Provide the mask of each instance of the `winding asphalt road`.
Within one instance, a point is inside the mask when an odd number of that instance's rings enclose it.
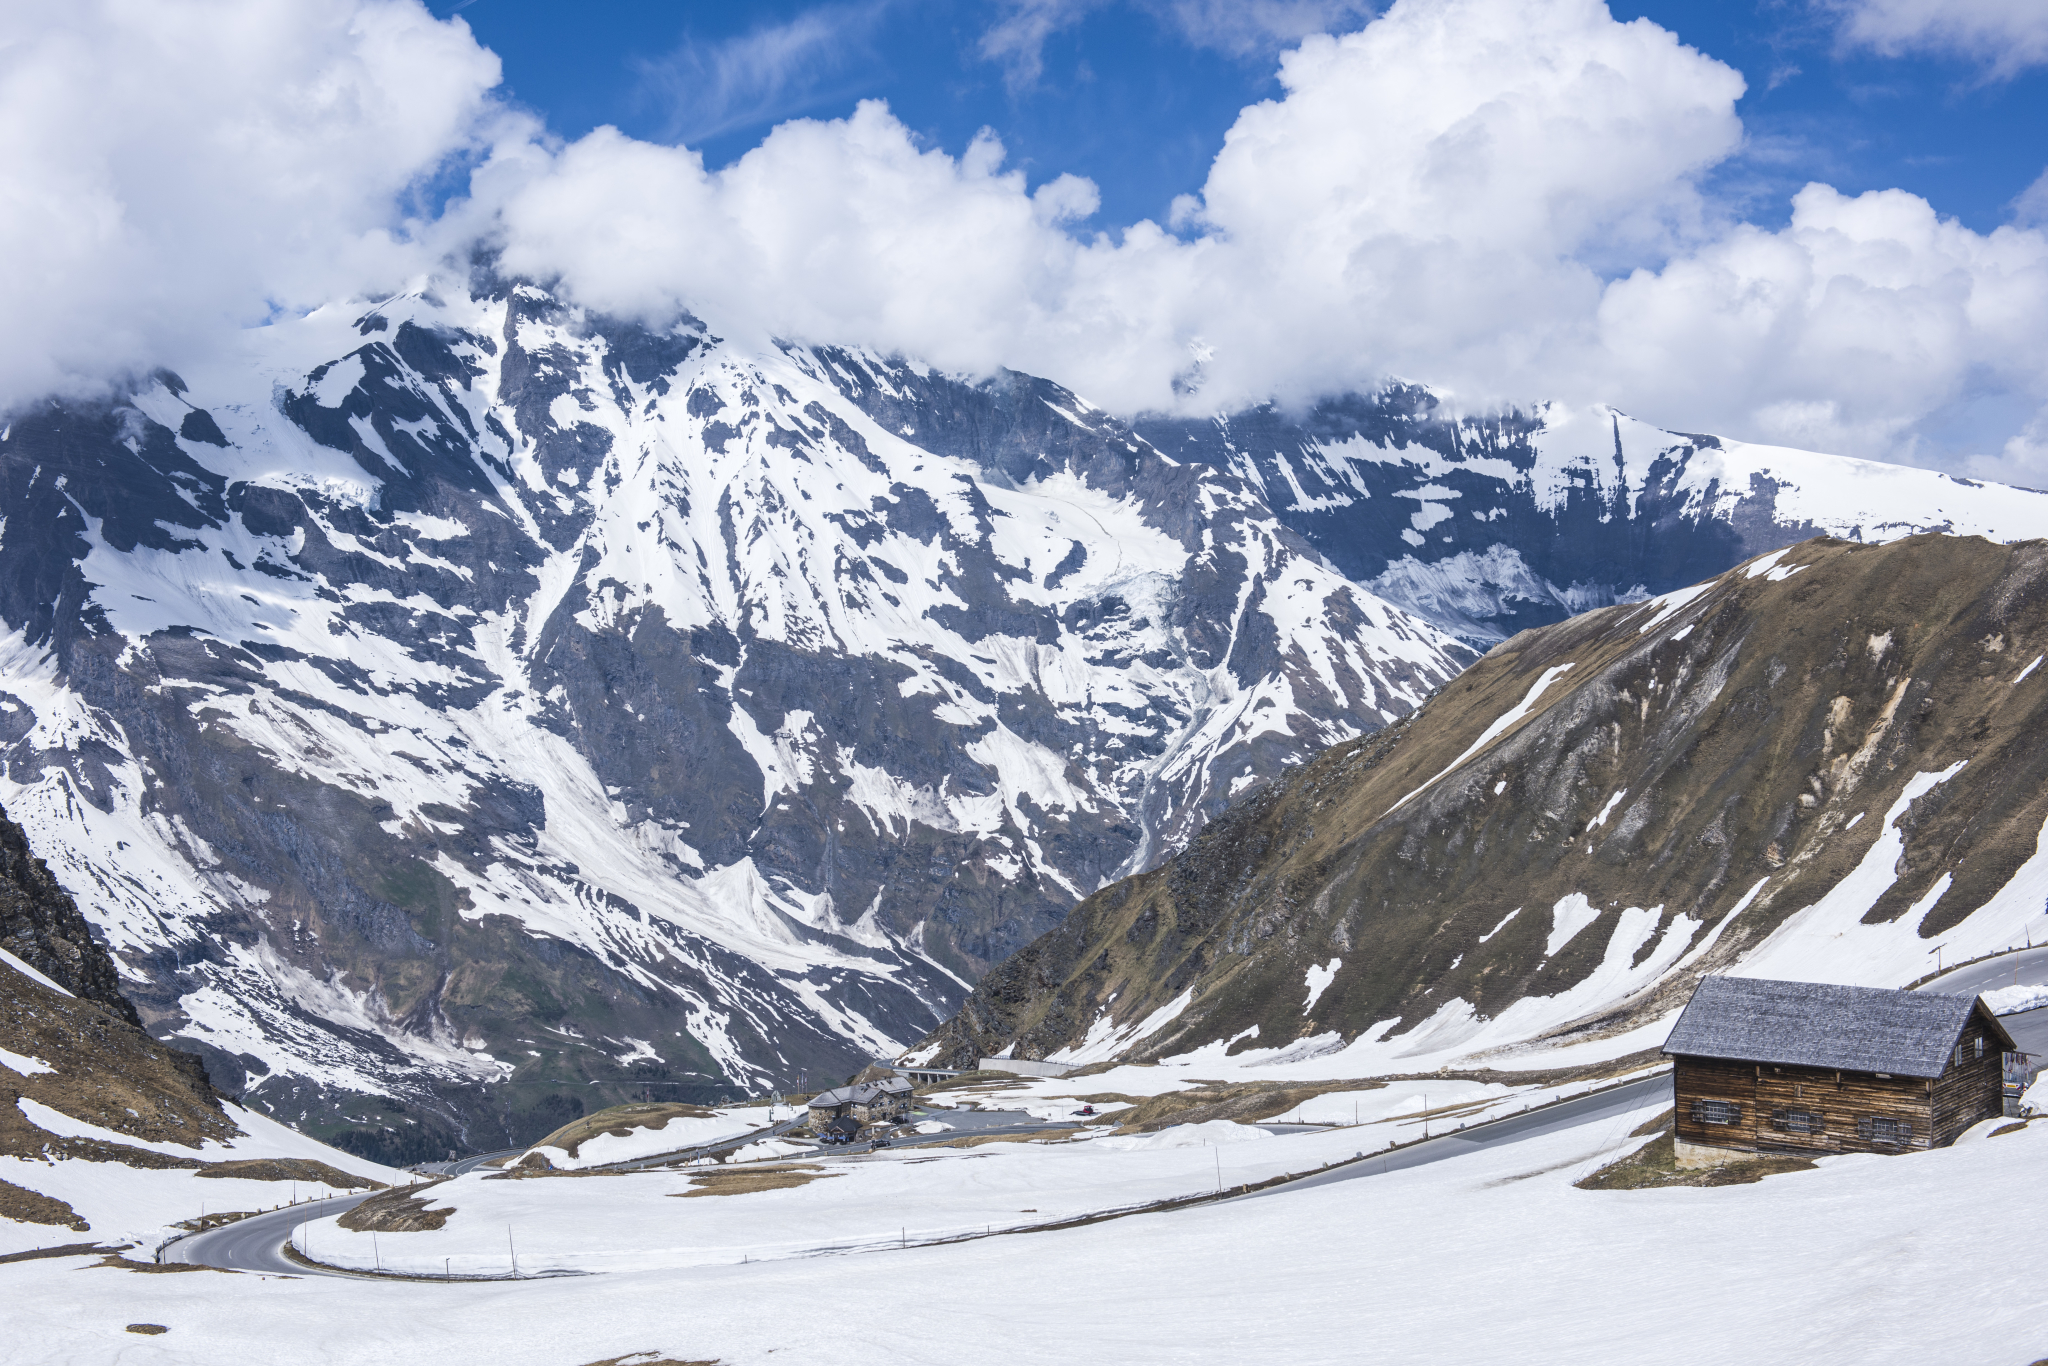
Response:
[[[2003,987],[2048,984],[2048,946],[2018,951],[1950,971],[1920,986],[1919,991],[1946,994],[1982,993]],[[2048,1058],[2048,1007],[1999,1017],[2022,1051]]]
[[[1250,1199],[1283,1196],[1336,1182],[1366,1178],[1425,1165],[1581,1125],[1612,1121],[1671,1104],[1671,1075],[1667,1071],[1601,1091],[1428,1140],[1237,1198]]]
[[[162,1248],[161,1261],[267,1274],[301,1276],[312,1274],[364,1279],[351,1273],[313,1268],[286,1259],[282,1248],[300,1223],[341,1215],[377,1192],[366,1192],[321,1200],[260,1214],[180,1239]],[[313,1247],[310,1252],[316,1257],[321,1249]]]

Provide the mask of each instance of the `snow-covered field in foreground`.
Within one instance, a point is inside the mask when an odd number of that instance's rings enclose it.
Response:
[[[1624,1135],[1648,1110],[1407,1171],[1073,1229],[924,1248],[741,1262],[750,1235],[762,1252],[798,1233],[871,1233],[985,1200],[1054,1201],[1084,1187],[1121,1196],[1133,1171],[1160,1187],[1198,1182],[1200,1163],[1297,1165],[1340,1135],[1261,1138],[1210,1149],[1153,1149],[1121,1154],[999,1145],[989,1158],[893,1158],[795,1190],[684,1200],[664,1198],[679,1176],[452,1184],[441,1188],[481,1219],[518,1208],[522,1264],[554,1238],[651,1241],[682,1253],[585,1277],[484,1284],[374,1283],[211,1274],[137,1275],[55,1261],[6,1265],[8,1359],[41,1362],[391,1362],[487,1360],[498,1366],[571,1366],[638,1352],[728,1364],[841,1361],[850,1333],[877,1359],[951,1365],[999,1352],[1009,1362],[1618,1362],[1748,1359],[1823,1363],[2032,1362],[2048,1345],[2036,1303],[2048,1191],[2035,1177],[2048,1157],[2048,1127],[1903,1158],[1843,1157],[1750,1187],[1584,1192],[1570,1183],[1633,1142]],[[170,1332],[147,1340],[124,1334],[129,1322],[163,1323]],[[695,1258],[703,1242],[721,1241],[725,1257]],[[384,1235],[386,1259],[405,1238]]]

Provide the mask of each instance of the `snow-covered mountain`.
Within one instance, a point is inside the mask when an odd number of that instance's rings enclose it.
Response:
[[[550,1130],[592,1099],[687,1099],[838,1075],[931,1029],[981,973],[1117,873],[1155,861],[1241,792],[1330,744],[1405,715],[1473,657],[1458,641],[1351,584],[1232,473],[1164,458],[1133,431],[1055,385],[1013,374],[977,384],[842,350],[733,347],[699,323],[663,333],[576,314],[536,287],[495,284],[297,319],[252,333],[242,354],[142,384],[120,402],[18,412],[0,435],[0,738],[8,756],[0,795],[110,942],[151,1030],[204,1052],[218,1082],[319,1133],[353,1120],[393,1159]]]
[[[1481,646],[1576,613],[1671,591],[1721,572],[1742,560],[1822,534],[1871,543],[1934,530],[2012,540],[2048,535],[2048,495],[1915,469],[1660,429],[1607,407],[1576,411],[1545,404],[1530,411],[1460,416],[1426,388],[1398,383],[1370,396],[1350,395],[1293,416],[1268,407],[1203,421],[1146,419],[1137,428],[1164,453],[1237,474],[1260,493],[1284,524],[1304,536],[1352,580]]]
[[[665,332],[576,312],[539,287],[480,281],[253,330],[240,352],[158,375],[111,404],[45,403],[0,429],[0,794],[114,948],[148,1027],[203,1052],[219,1083],[322,1133],[362,1120],[393,1159],[547,1132],[591,1102],[702,1099],[841,1076],[946,1019],[981,975],[1111,879],[1155,865],[1233,800],[1319,751],[1406,715],[1505,631],[1676,585],[1822,528],[1873,540],[1927,527],[2007,536],[2048,534],[2048,497],[1849,461],[1663,433],[1610,413],[1447,417],[1427,391],[1399,386],[1291,418],[1267,409],[1204,422],[1116,420],[1056,384],[1012,373],[975,381],[852,350],[734,344],[695,320]]]

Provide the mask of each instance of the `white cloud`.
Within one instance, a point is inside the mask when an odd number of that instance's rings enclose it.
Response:
[[[2009,77],[2030,66],[2048,64],[2048,5],[2039,0],[1821,0],[1823,8],[1837,14],[1842,41],[1890,56],[1918,50],[1954,54],[1983,63],[1997,77]]]
[[[1337,32],[1362,23],[1373,15],[1374,6],[1364,0],[1143,0],[1143,5],[1196,46],[1211,48],[1239,57],[1264,54],[1313,34]]]
[[[1662,424],[1861,454],[2030,472],[2048,461],[2048,237],[2027,222],[1980,235],[1898,190],[1851,198],[1810,185],[1776,231],[1730,221],[1699,191],[1700,178],[1742,147],[1741,76],[1645,20],[1618,24],[1598,0],[1402,0],[1357,34],[1309,37],[1280,60],[1281,96],[1245,109],[1171,231],[1146,222],[1114,235],[1086,232],[1095,186],[1068,175],[1032,189],[989,133],[956,155],[923,144],[877,103],[839,120],[786,122],[729,168],[604,128],[568,145],[540,139],[487,100],[496,65],[459,25],[433,23],[414,3],[270,5],[243,0],[128,7],[101,0],[91,7],[13,12],[0,54],[0,133],[28,151],[0,209],[0,242],[18,263],[0,285],[14,325],[0,345],[0,393],[20,397],[123,364],[170,362],[224,327],[421,268],[429,247],[490,235],[509,269],[551,279],[587,305],[661,321],[688,307],[728,335],[863,344],[971,372],[1007,365],[1056,378],[1112,408],[1213,410],[1270,397],[1299,401],[1399,374],[1447,388],[1459,401],[1609,400]],[[466,201],[408,239],[395,206],[423,174],[489,147]]]
[[[270,312],[398,280],[428,264],[400,236],[409,190],[503,122],[484,94],[498,80],[498,61],[459,23],[436,22],[418,3],[266,2],[259,0],[20,0],[0,10],[0,144],[7,162],[0,200],[0,400],[92,387],[113,372],[170,361]]]
[[[668,138],[678,141],[695,141],[788,116],[829,97],[850,68],[873,62],[871,37],[886,8],[884,3],[827,5],[804,11],[785,23],[762,26],[710,44],[688,39],[665,57],[639,64],[643,93],[669,107]]]
[[[1896,189],[1849,198],[1826,186],[1810,185],[1794,198],[1792,221],[1780,232],[1741,226],[1657,272],[1642,271],[1607,288],[1599,312],[1605,360],[1597,371],[1630,400],[1675,421],[1681,408],[1702,426],[1808,447],[1936,460],[1923,427],[1976,398],[2003,395],[2038,410],[2048,399],[2048,235],[2009,227],[1982,235],[1939,215],[1921,198]]]
[[[2048,171],[2044,171],[2032,184],[2015,199],[2012,206],[2014,221],[2023,226],[2048,226]]]
[[[1375,12],[1371,0],[1134,0],[1135,5],[1192,46],[1217,50],[1238,58],[1267,56],[1310,35],[1332,32],[1364,22]],[[1004,66],[1006,82],[1013,92],[1034,86],[1043,75],[1045,43],[1055,34],[1079,25],[1088,15],[1111,4],[1111,0],[1002,0],[999,19],[985,31],[979,43],[981,56]]]
[[[1034,85],[1043,73],[1043,47],[1053,34],[1079,24],[1091,10],[1100,8],[1107,0],[1003,0],[1002,17],[985,32],[980,43],[981,56],[1004,66],[1006,82],[1014,92]]]
[[[1311,38],[1281,62],[1286,97],[1244,110],[1186,221],[1202,233],[1189,242],[1142,223],[1116,240],[1074,237],[1058,225],[1093,194],[1071,177],[1028,195],[1021,173],[1001,171],[1001,146],[985,137],[958,159],[923,149],[877,104],[842,122],[785,124],[728,170],[708,174],[694,154],[593,134],[503,199],[508,266],[562,277],[571,290],[601,308],[632,311],[690,302],[719,326],[892,347],[970,369],[1001,363],[1056,376],[1123,409],[1171,405],[1194,351],[1205,353],[1200,403],[1229,405],[1274,393],[1297,399],[1400,371],[1487,396],[1533,380],[1561,337],[1590,329],[1601,291],[1599,265],[1659,258],[1701,233],[1702,206],[1692,180],[1738,145],[1740,77],[1647,23],[1615,24],[1596,0],[1455,0],[1399,6],[1357,35]]]

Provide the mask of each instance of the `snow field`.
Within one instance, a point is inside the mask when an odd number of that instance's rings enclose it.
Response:
[[[664,1201],[692,1189],[688,1171],[635,1173],[614,1182],[496,1181],[474,1172],[435,1189],[435,1205],[457,1211],[441,1231],[380,1235],[376,1245],[324,1218],[306,1230],[319,1261],[342,1265],[495,1274],[507,1269],[503,1229],[515,1226],[522,1270],[589,1271],[629,1265],[687,1265],[806,1256],[902,1241],[950,1239],[987,1229],[1024,1228],[1298,1174],[1512,1114],[1613,1083],[1542,1089],[1442,1080],[1411,1080],[1373,1090],[1326,1093],[1299,1106],[1301,1121],[1327,1129],[1287,1132],[1217,1119],[1124,1136],[1098,1128],[1026,1142],[996,1142],[969,1149],[913,1146],[846,1158],[773,1141],[748,1146],[734,1161],[783,1157],[792,1152],[819,1175],[800,1188],[690,1199],[680,1208]],[[1064,1119],[1080,1104],[1068,1097],[1003,1095],[990,1106]],[[1266,1124],[1294,1121],[1294,1110]]]
[[[1214,1121],[1146,1134],[1032,1142],[995,1142],[968,1149],[925,1147],[803,1162],[817,1174],[803,1187],[672,1200],[693,1188],[689,1172],[650,1172],[587,1180],[493,1180],[475,1172],[435,1187],[432,1206],[456,1211],[440,1231],[370,1236],[341,1229],[332,1217],[316,1221],[305,1231],[314,1257],[332,1265],[421,1271],[495,1274],[507,1271],[506,1227],[514,1228],[522,1271],[590,1271],[716,1265],[967,1236],[990,1229],[1024,1228],[1306,1172],[1388,1144],[1388,1136],[1371,1143],[1360,1129],[1275,1136],[1254,1126]]]
[[[1078,897],[1088,890],[1033,837],[1064,811],[1134,810],[1143,791],[1177,785],[1188,804],[1226,780],[1210,770],[1265,730],[1329,744],[1356,730],[1330,714],[1394,716],[1455,671],[1459,646],[1284,542],[1267,509],[1213,481],[1199,493],[1217,520],[1206,541],[1184,543],[1159,528],[1157,511],[1059,471],[1016,489],[882,428],[839,390],[829,368],[892,391],[893,363],[789,349],[704,346],[654,390],[607,365],[606,342],[567,319],[517,321],[520,343],[579,374],[581,400],[555,399],[555,420],[603,432],[608,453],[566,478],[547,479],[528,439],[503,440],[499,368],[467,338],[454,344],[481,371],[458,391],[399,362],[390,383],[422,400],[427,416],[400,424],[416,441],[471,453],[497,493],[481,510],[521,528],[544,561],[523,601],[270,574],[314,536],[430,585],[476,584],[473,529],[456,517],[399,514],[373,545],[336,527],[338,507],[375,510],[413,448],[355,424],[384,465],[373,475],[285,419],[275,394],[307,391],[326,408],[375,388],[347,307],[247,331],[237,351],[191,369],[189,398],[215,414],[232,446],[178,441],[189,458],[229,479],[306,493],[308,523],[285,538],[254,533],[241,521],[183,531],[170,547],[120,550],[92,525],[84,573],[112,627],[136,639],[169,626],[284,651],[254,691],[177,680],[182,704],[286,772],[390,801],[394,835],[435,830],[431,808],[467,809],[479,788],[513,780],[541,790],[548,823],[535,841],[494,840],[481,872],[443,854],[434,865],[467,895],[469,916],[504,915],[583,949],[653,989],[681,961],[688,1028],[731,1077],[759,1076],[727,1023],[741,1017],[767,1038],[802,1016],[873,1055],[902,1046],[886,1026],[814,985],[825,969],[907,989],[944,1016],[918,932],[898,936],[879,897],[865,912],[764,877],[750,859],[708,868],[687,826],[629,817],[583,757],[557,734],[535,681],[536,628],[563,607],[594,629],[657,607],[674,628],[745,623],[748,638],[890,660],[948,723],[989,727],[964,752],[995,772],[985,796],[914,784],[831,744],[804,711],[758,715],[735,693],[730,730],[763,771],[763,804],[833,772],[848,780],[853,817],[892,831],[914,822],[987,840],[986,867],[1011,881],[1038,874]],[[182,939],[225,904],[261,914],[267,891],[238,882],[191,832],[146,811],[147,757],[57,677],[47,651],[18,634],[0,642],[0,675],[37,718],[32,743],[47,752],[101,745],[113,753],[109,808],[80,812],[56,770],[25,784],[0,774],[0,798],[117,949],[148,951]],[[401,1027],[376,998],[306,974],[261,946],[236,951],[181,998],[189,1035],[337,1091],[384,1092],[390,1061],[306,1022],[325,1018],[389,1040],[408,1055],[404,1070],[467,1082],[510,1070],[476,1041]],[[995,557],[1001,591],[1014,603],[1063,608],[1115,591],[1146,619],[1105,655],[1096,642],[965,635],[945,624],[965,554],[945,537],[881,527],[849,539],[845,518],[866,519],[905,485],[921,490],[960,542]],[[1237,554],[1252,573],[1228,625],[1286,640],[1289,675],[1240,679],[1224,667],[1145,663],[1185,654],[1160,609],[1197,557]],[[1034,693],[1107,736],[1102,754],[1058,754],[1005,728],[1002,704],[958,683],[968,673],[997,695]],[[390,324],[503,336],[511,300],[408,294],[375,305]],[[1162,759],[1140,761],[1121,748],[1135,712],[1191,718]],[[821,409],[844,421],[861,456],[826,439],[808,454],[771,439]],[[736,982],[714,948],[737,954],[784,980],[772,999]],[[177,431],[188,406],[158,384],[134,398],[138,409]],[[365,606],[412,615],[417,629],[385,634],[359,620]],[[472,643],[447,656],[419,650],[413,635],[442,630]],[[574,534],[548,540],[539,521],[551,512],[589,517]],[[451,706],[441,690],[493,684],[475,705]],[[728,558],[723,493],[747,531]],[[908,579],[885,591],[866,576],[870,559]],[[590,1042],[640,1048],[656,1058],[670,1045],[658,1039]],[[1084,426],[1097,419],[1086,406],[1061,415]],[[842,950],[847,936],[882,956]]]
[[[453,1286],[258,1277],[77,1275],[75,1260],[8,1267],[13,1350],[38,1362],[283,1360],[345,1364],[414,1360],[432,1343],[504,1366],[564,1366],[641,1351],[742,1365],[837,1359],[851,1323],[874,1354],[913,1366],[956,1366],[989,1342],[1027,1366],[1076,1360],[1309,1363],[1506,1361],[1581,1366],[1661,1360],[1795,1360],[1819,1365],[2028,1360],[2043,1346],[2033,1285],[2048,1190],[2032,1178],[2048,1155],[2044,1128],[1903,1158],[1845,1157],[1748,1187],[1582,1192],[1570,1183],[1636,1143],[1624,1135],[1662,1102],[1641,1111],[1400,1172],[1053,1232],[853,1256],[622,1266],[606,1276]],[[741,1216],[719,1207],[806,1206],[823,1226],[868,1206],[869,1231],[885,1246],[916,1200],[953,1200],[968,1175],[1003,1171],[994,1158],[871,1164],[877,1185],[863,1192],[852,1172],[794,1190],[661,1203],[692,1230]],[[441,1188],[471,1201],[524,1199],[537,1186],[580,1187],[602,1202],[640,1178],[562,1182],[457,1182]],[[1238,1160],[1264,1143],[1119,1154],[1134,1167]],[[121,1330],[135,1320],[167,1324],[168,1334],[138,1345]],[[387,1260],[409,1234],[383,1237]]]

